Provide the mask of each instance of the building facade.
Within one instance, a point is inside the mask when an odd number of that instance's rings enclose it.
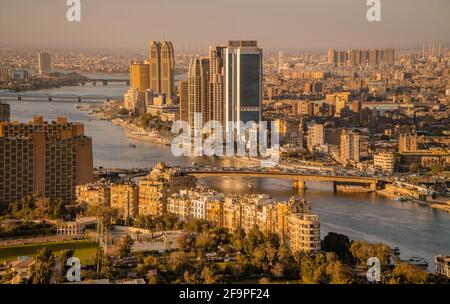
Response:
[[[349,130],[343,130],[341,134],[340,153],[340,163],[345,164],[352,162],[360,162],[360,134],[356,132]]]
[[[0,205],[6,205],[18,201],[27,196],[37,194],[52,200],[61,200],[70,204],[76,200],[76,186],[88,183],[93,180],[93,168],[92,139],[84,135],[84,125],[77,123],[69,123],[65,117],[60,117],[55,121],[51,123],[44,122],[43,118],[38,116],[28,123],[13,122],[0,124]]]
[[[167,199],[173,194],[185,189],[189,189],[195,186],[197,180],[193,177],[185,174],[176,168],[167,168],[164,163],[159,163],[147,177],[141,179],[139,187],[139,214],[146,215],[159,216],[165,214],[167,211]]]
[[[135,89],[139,92],[144,92],[150,89],[150,64],[147,62],[139,62],[135,61],[130,63],[130,87],[131,89]]]
[[[175,66],[174,57],[174,49],[172,43],[168,41],[153,41],[150,45],[150,54],[149,58],[150,70],[150,89],[157,94],[164,94],[167,98],[169,104],[171,104],[175,92],[174,89],[174,70]]]
[[[118,216],[122,219],[126,220],[131,218],[135,218],[139,213],[138,205],[139,199],[139,191],[138,186],[132,183],[126,183],[122,184],[118,184],[111,186],[111,194],[110,196],[111,200],[110,207],[118,210]]]
[[[252,121],[259,123],[261,119],[261,111],[263,94],[262,93],[262,49],[258,47],[256,41],[229,41],[228,45],[224,50],[224,102],[225,106],[224,111],[224,117],[226,125],[226,132],[233,135],[233,131],[228,123],[231,122],[235,124],[239,122],[245,123]],[[237,135],[242,136],[238,130]]]
[[[101,181],[100,182],[90,183],[78,186],[77,186],[76,190],[77,204],[86,204],[90,207],[111,207],[111,184],[107,182]]]
[[[9,122],[10,120],[10,105],[5,103],[2,103],[0,100],[0,123],[3,122]]]
[[[51,58],[49,53],[47,52],[39,52],[38,55],[38,72],[41,76],[42,75],[51,71]]]
[[[379,153],[374,155],[374,166],[375,170],[380,170],[383,172],[389,173],[393,173],[395,170],[395,157],[393,153]]]
[[[441,256],[441,255],[435,257],[435,269],[436,273],[447,278],[450,278],[450,256]]]

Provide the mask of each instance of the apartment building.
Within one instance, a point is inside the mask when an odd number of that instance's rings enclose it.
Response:
[[[313,123],[308,125],[307,146],[308,150],[313,151],[316,147],[324,145],[324,125],[322,124]]]
[[[138,205],[139,197],[139,190],[136,184],[132,183],[127,183],[123,184],[117,184],[111,186],[111,200],[110,207],[118,210],[118,216],[123,219],[135,218],[139,213]]]
[[[100,182],[91,183],[83,185],[77,186],[76,190],[77,204],[86,204],[91,207],[111,207],[111,187],[112,185],[108,182],[102,181],[98,181]]]
[[[293,213],[288,216],[287,222],[288,224],[288,246],[292,252],[305,251],[315,252],[319,252],[321,243],[320,236],[320,221],[318,216],[313,214],[301,213]]]
[[[435,257],[435,272],[438,274],[443,276],[447,278],[450,278],[450,256],[444,256],[440,255]]]
[[[93,181],[93,170],[92,139],[84,135],[84,125],[77,123],[69,123],[65,117],[59,117],[51,123],[45,122],[42,116],[36,116],[29,123],[9,122],[0,122],[0,205],[6,206],[11,203],[18,201],[27,196],[35,194],[39,194],[52,200],[59,199],[69,204],[76,200],[76,187]]]
[[[394,172],[395,168],[395,158],[393,153],[378,153],[374,155],[374,166],[375,170],[380,170],[383,172],[390,173]]]
[[[166,213],[167,209],[167,199],[173,194],[185,189],[189,189],[195,187],[196,181],[195,177],[187,175],[180,171],[179,168],[168,168],[163,162],[156,165],[151,173],[140,181],[139,190],[139,214],[159,216]]]

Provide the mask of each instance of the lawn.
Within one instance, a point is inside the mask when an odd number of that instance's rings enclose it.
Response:
[[[55,255],[59,255],[61,251],[67,249],[71,249],[75,250],[74,256],[79,258],[84,265],[94,263],[97,249],[98,245],[96,242],[83,240],[81,241],[76,241],[58,242],[46,243],[32,244],[20,245],[12,246],[0,247],[0,263],[2,263],[6,260],[14,259],[20,256],[35,256],[41,249],[46,247],[54,251]]]

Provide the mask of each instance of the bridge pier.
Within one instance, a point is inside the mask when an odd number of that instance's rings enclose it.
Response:
[[[307,189],[305,180],[299,179],[297,179],[293,181],[293,186],[294,190],[302,192],[306,190]]]

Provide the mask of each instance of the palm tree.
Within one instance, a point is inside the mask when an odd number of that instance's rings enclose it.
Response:
[[[104,255],[104,251],[102,247],[100,245],[97,249],[96,253],[97,269],[97,275],[101,274],[100,273],[101,260],[102,261],[103,261]]]

